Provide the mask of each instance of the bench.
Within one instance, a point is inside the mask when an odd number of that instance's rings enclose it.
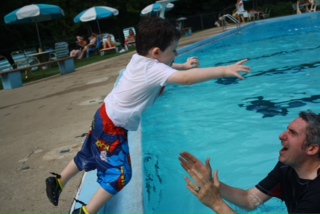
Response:
[[[32,68],[46,66],[53,63],[58,63],[59,68],[61,75],[67,74],[75,71],[74,58],[72,57],[66,57],[46,62],[31,65],[14,69],[2,71],[0,71],[0,74],[2,82],[3,88],[6,90],[17,88],[22,86],[22,80],[20,72],[24,71],[29,74],[32,75]]]

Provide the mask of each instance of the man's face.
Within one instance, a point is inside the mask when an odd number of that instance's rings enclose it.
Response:
[[[157,59],[158,61],[170,66],[171,66],[174,61],[175,57],[178,55],[176,50],[178,45],[178,41],[173,41],[175,42],[172,42],[170,46],[169,46],[163,51],[160,50]]]
[[[279,136],[279,138],[283,147],[280,151],[279,161],[287,165],[289,165],[293,167],[299,167],[300,164],[304,162],[304,161],[307,157],[307,154],[305,146],[304,146],[306,142],[306,130],[307,124],[303,119],[299,118],[295,120],[288,126],[288,129]]]

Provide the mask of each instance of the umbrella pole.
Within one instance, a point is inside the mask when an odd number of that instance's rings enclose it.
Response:
[[[100,36],[101,34],[100,25],[99,24],[99,20],[97,18],[97,22],[99,33]]]
[[[36,24],[37,35],[38,37],[40,47],[38,48],[42,50],[42,46],[39,32],[38,27],[37,21],[35,24]]]
[[[160,14],[159,16],[164,19],[165,19],[165,15],[166,7],[169,3],[173,1],[174,0],[159,0],[161,1],[156,1],[157,4],[158,2],[161,6],[160,10]]]

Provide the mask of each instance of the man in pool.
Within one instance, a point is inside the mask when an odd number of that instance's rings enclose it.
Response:
[[[272,197],[276,197],[284,201],[289,213],[320,213],[320,205],[319,201],[320,197],[320,116],[310,111],[300,113],[298,118],[293,121],[288,127],[288,129],[279,136],[283,148],[280,151],[279,161],[271,172],[261,181],[254,187],[248,190],[244,190],[232,187],[225,184],[218,179],[218,170],[212,174],[212,169],[208,158],[204,166],[197,158],[187,152],[183,152],[179,158],[182,166],[189,174],[193,178],[194,182],[187,178],[185,178],[188,188],[202,203],[218,213],[236,213],[222,198],[239,207],[249,210],[253,210],[270,199]]]
[[[136,27],[136,46],[137,54],[133,55],[117,85],[104,100],[102,106],[97,110],[92,123],[92,127],[85,140],[83,146],[74,159],[73,158],[60,174],[55,173],[46,179],[46,186],[47,196],[52,204],[58,206],[59,198],[63,188],[70,179],[77,173],[82,170],[88,171],[97,169],[97,181],[100,186],[95,194],[88,204],[72,212],[75,213],[96,213],[116,194],[123,189],[126,184],[130,181],[132,174],[130,156],[127,135],[128,131],[136,131],[139,125],[142,113],[148,108],[152,106],[162,92],[165,85],[170,83],[188,85],[199,83],[222,77],[236,77],[244,79],[240,74],[241,72],[250,73],[250,68],[242,64],[248,60],[243,60],[233,65],[216,67],[202,68],[198,68],[198,60],[194,58],[189,60],[183,64],[173,64],[177,54],[177,48],[180,37],[180,33],[172,23],[158,17],[151,18],[143,18]]]

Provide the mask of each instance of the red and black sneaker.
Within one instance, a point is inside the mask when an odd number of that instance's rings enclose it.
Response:
[[[55,177],[48,177],[46,180],[46,188],[47,196],[50,201],[53,205],[57,206],[59,201],[59,197],[62,191],[63,187],[63,185],[60,180],[61,176],[58,174],[51,172],[52,175],[55,175]]]

